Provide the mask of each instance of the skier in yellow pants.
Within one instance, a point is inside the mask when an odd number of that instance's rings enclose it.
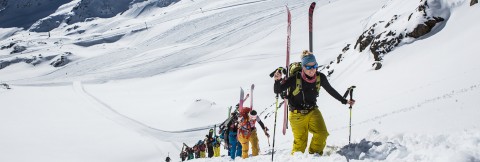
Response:
[[[220,146],[215,146],[214,149],[214,157],[220,157]]]
[[[310,145],[309,152],[311,154],[317,153],[322,154],[323,149],[326,145],[326,139],[329,134],[326,127],[324,120],[318,108],[314,108],[312,111],[307,114],[303,114],[300,112],[291,112],[289,115],[290,124],[294,135],[294,142],[292,151],[292,155],[295,152],[304,152],[307,146],[308,138],[308,132],[312,133],[313,135]]]
[[[276,70],[274,74],[275,83],[274,86],[274,92],[278,94],[284,91],[288,92],[289,115],[290,123],[294,137],[292,153],[299,152],[304,153],[307,145],[309,132],[313,134],[313,136],[310,144],[309,153],[322,155],[325,146],[327,137],[329,135],[323,118],[317,106],[317,98],[319,94],[320,87],[322,87],[333,97],[343,104],[348,104],[352,105],[356,102],[353,100],[345,100],[330,84],[327,77],[322,73],[318,71],[318,65],[314,55],[305,49],[301,57],[301,63],[292,63],[289,68],[290,76],[283,80],[280,70]]]
[[[252,152],[252,156],[257,156],[259,153],[259,146],[258,142],[257,129],[255,128],[255,124],[258,120],[258,122],[264,131],[265,135],[269,138],[268,129],[268,128],[264,126],[263,122],[258,118],[257,113],[255,110],[251,110],[251,108],[244,108],[240,113],[241,117],[239,117],[239,130],[238,139],[242,146],[242,157],[243,159],[248,158],[249,144],[251,143]]]
[[[215,136],[215,142],[213,143],[214,157],[220,157],[220,142],[221,142],[218,136]]]

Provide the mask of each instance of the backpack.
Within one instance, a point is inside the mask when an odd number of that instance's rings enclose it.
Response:
[[[212,146],[217,147],[219,147],[221,142],[219,136],[215,136],[214,139],[213,143],[212,141]]]
[[[301,74],[300,74],[302,70],[302,63],[300,62],[294,62],[289,65],[289,71],[288,69],[289,76],[295,76],[296,78],[296,88],[292,90],[292,89],[289,88],[288,91],[289,93],[287,97],[289,98],[293,98],[293,96],[297,96],[302,90],[302,81]],[[319,91],[320,89],[320,74],[319,76],[317,72],[316,85],[316,90]]]
[[[238,128],[239,132],[238,135],[242,135],[243,136],[247,139],[249,138],[251,134],[252,126],[250,121],[248,115],[247,116],[239,118],[239,123]]]
[[[247,139],[250,137],[252,131],[255,126],[256,118],[252,119],[251,119],[249,115],[248,115],[252,109],[250,108],[246,108],[243,110],[245,110],[241,115],[241,116],[239,119],[239,126],[238,124],[239,130],[239,134],[243,136]]]
[[[237,116],[233,116],[231,122],[230,121],[230,125],[228,125],[229,128],[225,131],[233,130],[237,130],[238,126],[238,121],[237,123],[238,118]]]
[[[200,146],[199,144],[199,150],[203,152],[204,151],[206,151],[206,147],[205,144],[201,144]]]
[[[225,136],[225,130],[223,129],[221,129],[221,132],[219,134],[219,138],[221,139],[225,139],[224,134]]]

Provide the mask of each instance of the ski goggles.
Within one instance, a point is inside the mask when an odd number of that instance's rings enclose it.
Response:
[[[312,66],[305,66],[307,65],[304,66],[307,70],[316,69],[318,68],[318,64],[316,64]]]

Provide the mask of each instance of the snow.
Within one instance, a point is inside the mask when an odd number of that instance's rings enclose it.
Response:
[[[209,128],[227,119],[228,108],[238,103],[240,86],[248,93],[251,84],[255,84],[254,106],[273,135],[275,95],[273,91],[273,80],[267,74],[285,63],[286,19],[285,4],[292,12],[292,61],[299,61],[299,53],[308,47],[308,7],[312,0],[282,1],[258,0],[245,1],[182,0],[166,6],[159,1],[136,1],[118,5],[129,6],[127,11],[109,18],[97,18],[72,24],[61,23],[48,33],[29,32],[21,29],[23,23],[13,28],[0,28],[0,47],[15,42],[27,47],[23,53],[10,54],[12,48],[0,50],[0,62],[40,55],[57,57],[71,51],[73,61],[61,67],[52,67],[49,60],[35,66],[22,62],[0,69],[0,83],[7,83],[13,89],[0,88],[0,161],[163,161],[168,154],[174,161],[178,161],[182,143],[190,145],[204,138]],[[444,24],[420,39],[407,40],[383,57],[383,69],[373,70],[371,65],[374,61],[370,50],[359,52],[353,48],[358,37],[374,23],[391,20],[394,14],[400,17],[390,28],[398,30],[411,29],[414,24],[404,20],[418,7],[419,1],[389,0],[318,1],[314,15],[314,52],[320,64],[328,64],[338,56],[348,43],[351,49],[343,53],[343,62],[330,66],[336,71],[328,78],[331,84],[341,95],[350,85],[357,85],[352,97],[357,101],[352,110],[352,141],[358,148],[344,148],[347,153],[354,153],[359,158],[348,161],[480,161],[480,142],[479,113],[476,101],[480,95],[480,67],[476,64],[480,23],[474,21],[480,13],[479,5],[469,6],[468,0],[428,0],[431,14],[447,16]],[[324,117],[329,133],[326,151],[334,152],[348,144],[350,110],[321,90],[317,103]],[[283,109],[278,109],[274,161],[347,161],[346,157],[336,153],[322,156],[297,153],[290,155],[293,139],[291,130],[282,136]],[[50,14],[39,19],[48,20],[70,14],[78,0],[49,8]],[[269,142],[274,142],[259,133],[261,155],[238,161],[271,161]],[[209,159],[198,159],[192,161],[230,161],[228,156]],[[226,156],[226,150],[221,149],[221,154]]]

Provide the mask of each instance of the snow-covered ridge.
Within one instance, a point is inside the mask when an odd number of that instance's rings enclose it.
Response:
[[[132,7],[132,5],[146,1],[147,0],[73,0],[75,1],[67,0],[2,0],[0,3],[0,21],[2,21],[0,27],[4,28],[15,27],[21,27],[33,32],[47,32],[59,27],[63,22],[69,25],[79,22],[90,21],[96,18],[111,18],[126,11]],[[180,0],[157,0],[148,2],[149,4],[153,4],[157,7],[165,7]]]

